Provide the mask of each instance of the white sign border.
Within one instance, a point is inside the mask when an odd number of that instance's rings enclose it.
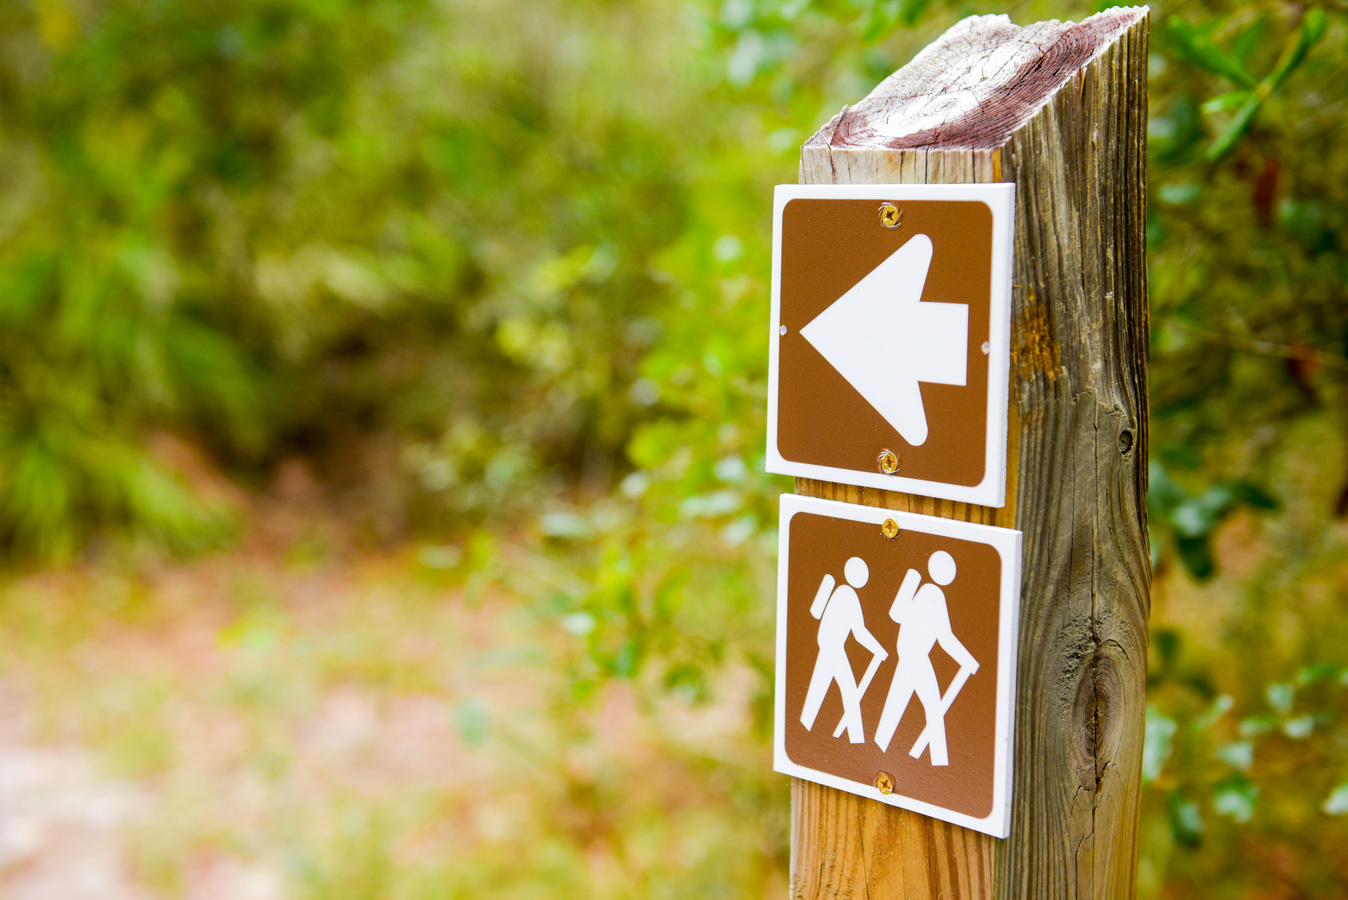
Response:
[[[1005,505],[1011,318],[1011,297],[1015,184],[1011,183],[956,184],[777,185],[774,194],[770,345],[766,468],[768,472],[922,495],[998,508]],[[786,203],[797,198],[834,199],[874,199],[878,204],[887,201],[980,201],[989,206],[993,216],[987,422],[984,479],[978,485],[964,486],[894,475],[785,460],[778,450],[779,359],[781,286],[782,214]]]
[[[1016,679],[1016,661],[1022,564],[1022,533],[1015,530],[784,493],[780,499],[774,716],[774,771],[845,791],[1001,838],[1008,837],[1010,826]],[[887,519],[894,518],[902,531],[907,530],[991,545],[1002,559],[994,744],[993,805],[987,817],[977,818],[893,793],[884,795],[877,788],[796,764],[787,757],[785,746],[786,631],[789,559],[789,528],[792,517],[800,511],[880,526]]]

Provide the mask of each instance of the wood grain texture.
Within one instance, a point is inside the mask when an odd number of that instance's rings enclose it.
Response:
[[[1025,534],[1011,837],[1003,841],[800,780],[793,783],[791,891],[794,898],[1113,898],[1134,896],[1150,577],[1145,504],[1147,474],[1145,196],[1147,9],[1116,9],[1076,24],[1051,22],[1018,29],[1003,17],[977,17],[961,22],[859,104],[843,111],[802,147],[802,183],[929,183],[1014,181],[1017,185],[1007,506],[996,509],[802,479],[796,485],[801,494],[1017,528]]]

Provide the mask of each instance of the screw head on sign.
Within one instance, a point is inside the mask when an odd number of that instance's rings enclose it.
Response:
[[[899,468],[899,458],[892,450],[883,450],[878,458],[878,463],[881,472],[888,475],[895,474]]]
[[[886,772],[881,771],[876,776],[874,782],[876,787],[882,795],[888,795],[892,793],[895,785],[893,776]]]
[[[892,540],[896,538],[900,530],[896,521],[892,518],[887,518],[882,525],[882,533],[887,539]]]
[[[883,225],[887,228],[893,229],[899,227],[901,220],[901,214],[898,208],[892,203],[887,202],[882,204],[879,210],[880,218]]]

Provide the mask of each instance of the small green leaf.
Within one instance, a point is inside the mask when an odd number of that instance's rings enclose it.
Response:
[[[1257,716],[1247,718],[1241,721],[1238,727],[1238,732],[1242,738],[1251,738],[1270,733],[1276,726],[1276,720],[1270,716]]]
[[[1213,811],[1242,823],[1249,821],[1253,814],[1255,804],[1260,790],[1244,776],[1237,774],[1225,780],[1217,786],[1213,799]]]
[[[720,7],[719,19],[721,24],[732,31],[740,31],[748,27],[753,23],[755,16],[754,4],[749,0],[725,0]]]
[[[1192,728],[1196,732],[1203,732],[1210,728],[1230,711],[1234,706],[1234,698],[1228,694],[1223,694],[1215,698],[1211,706],[1203,713],[1194,720]]]
[[[738,40],[727,61],[726,78],[733,87],[740,88],[747,87],[754,79],[762,68],[766,66],[769,54],[768,43],[760,32],[752,29],[746,29],[740,32]]]
[[[594,530],[592,524],[582,516],[569,512],[553,512],[542,515],[539,521],[540,530],[545,537],[563,540],[583,540],[594,535]]]
[[[595,629],[597,622],[593,614],[582,610],[562,616],[560,623],[563,630],[573,636],[582,637],[589,634]]]
[[[1334,789],[1322,805],[1322,810],[1329,815],[1341,815],[1348,814],[1348,782],[1344,782]]]
[[[1242,740],[1219,746],[1214,751],[1214,755],[1220,760],[1237,771],[1246,771],[1252,766],[1254,755],[1254,746],[1251,740]]]
[[[1148,477],[1149,481],[1148,500],[1149,513],[1159,516],[1168,510],[1172,509],[1184,499],[1184,492],[1170,477],[1164,466],[1158,460],[1150,460],[1148,467]]]
[[[1221,94],[1205,102],[1202,107],[1203,112],[1207,114],[1221,113],[1242,106],[1248,102],[1252,95],[1248,89]]]
[[[1314,716],[1306,715],[1285,721],[1282,726],[1282,731],[1290,739],[1302,739],[1309,736],[1313,732],[1315,725]]]
[[[1213,574],[1214,566],[1206,538],[1190,538],[1180,537],[1177,541],[1177,547],[1180,558],[1185,567],[1195,579],[1202,580],[1208,578]]]
[[[1266,28],[1267,16],[1260,16],[1235,39],[1232,46],[1232,54],[1244,64],[1262,40]]]
[[[1204,830],[1204,823],[1197,805],[1187,799],[1177,791],[1173,791],[1169,798],[1169,810],[1172,833],[1178,842],[1190,845],[1198,844]]]
[[[1164,33],[1172,49],[1184,59],[1216,74],[1224,76],[1241,87],[1254,88],[1256,79],[1239,60],[1217,46],[1211,39],[1209,32],[1214,29],[1212,24],[1202,29],[1178,18],[1170,18]]]
[[[666,672],[664,680],[666,688],[683,702],[690,704],[705,703],[711,696],[705,673],[702,667],[684,663],[673,666]]]
[[[1186,157],[1204,138],[1203,126],[1199,105],[1193,97],[1182,94],[1174,99],[1169,109],[1151,119],[1148,132],[1148,142],[1157,161],[1175,161]]]
[[[1302,669],[1297,675],[1296,682],[1298,686],[1303,686],[1320,681],[1336,680],[1342,675],[1348,674],[1348,668],[1326,663],[1320,663]]]
[[[901,19],[905,25],[912,26],[918,22],[931,4],[932,0],[903,0],[900,15]]]
[[[1273,72],[1264,81],[1269,93],[1277,89],[1305,58],[1314,44],[1318,41],[1323,34],[1326,26],[1326,18],[1324,10],[1317,7],[1308,11],[1302,20],[1302,26],[1295,44]]]
[[[1173,664],[1178,657],[1183,641],[1181,632],[1173,628],[1160,628],[1153,634],[1153,645],[1158,652],[1162,666],[1167,667]]]
[[[1283,715],[1290,711],[1294,698],[1294,688],[1292,684],[1287,682],[1277,682],[1268,685],[1265,692],[1267,701],[1272,708]]]
[[[720,531],[720,535],[723,542],[727,545],[733,547],[741,545],[756,533],[758,526],[757,520],[753,515],[749,514],[737,518]]]
[[[743,498],[738,492],[727,490],[720,490],[704,494],[688,497],[680,505],[680,515],[685,518],[711,518],[737,512],[743,505]]]
[[[1218,519],[1218,512],[1196,498],[1184,502],[1175,508],[1170,517],[1170,523],[1178,535],[1184,538],[1200,538],[1206,536],[1216,526]]]
[[[872,43],[882,38],[892,30],[900,14],[901,0],[885,0],[872,6],[870,18],[863,31],[861,39],[863,43]]]
[[[1231,482],[1230,486],[1235,500],[1253,508],[1270,511],[1278,509],[1280,504],[1277,499],[1257,486],[1248,482]]]
[[[1145,784],[1157,779],[1172,751],[1173,738],[1177,729],[1176,722],[1163,714],[1154,706],[1149,704],[1146,708],[1142,765],[1142,779]]]
[[[1223,132],[1208,149],[1204,155],[1205,160],[1212,162],[1218,161],[1229,153],[1240,139],[1249,129],[1262,104],[1262,98],[1254,94],[1243,108],[1239,111]]]
[[[1163,202],[1173,205],[1185,205],[1200,199],[1203,193],[1203,188],[1198,184],[1191,182],[1183,182],[1163,185],[1158,189],[1158,196]]]

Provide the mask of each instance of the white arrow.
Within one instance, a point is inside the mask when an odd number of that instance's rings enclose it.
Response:
[[[918,382],[964,386],[967,381],[968,305],[920,301],[933,252],[931,238],[920,233],[909,240],[801,330],[802,335],[911,446],[923,445],[928,436],[928,425]]]

